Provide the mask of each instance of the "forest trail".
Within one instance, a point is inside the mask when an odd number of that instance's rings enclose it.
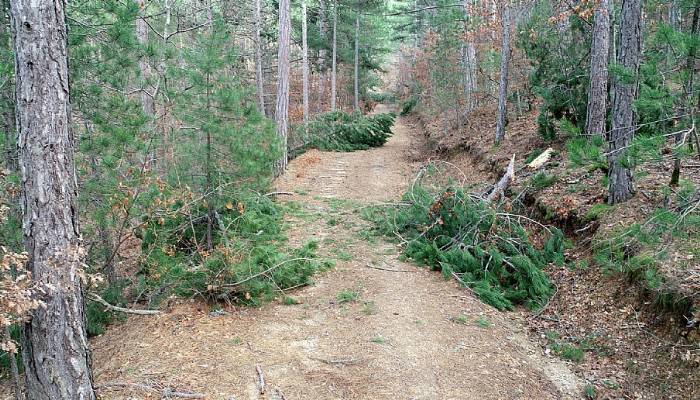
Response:
[[[288,293],[302,304],[286,305],[276,301],[259,308],[231,308],[226,315],[214,316],[201,304],[178,305],[160,317],[135,316],[92,341],[96,383],[119,382],[157,383],[178,389],[206,393],[208,399],[543,399],[580,398],[579,381],[560,360],[541,356],[541,349],[530,342],[517,313],[502,313],[480,302],[453,282],[444,281],[440,275],[401,261],[397,247],[367,234],[367,223],[356,214],[366,205],[397,200],[411,181],[419,165],[411,161],[420,150],[420,134],[404,119],[398,118],[392,139],[383,147],[352,153],[326,153],[311,150],[291,162],[287,174],[277,182],[277,190],[295,193],[281,200],[289,206],[288,233],[294,246],[316,239],[322,255],[339,259],[335,268],[318,275],[314,285]],[[256,385],[256,365],[263,371],[267,390],[261,395]],[[102,389],[103,398],[131,398],[122,390],[112,392]],[[474,181],[484,179],[475,172]]]

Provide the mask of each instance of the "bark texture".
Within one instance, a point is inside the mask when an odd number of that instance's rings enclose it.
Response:
[[[12,0],[11,13],[14,42],[16,77],[16,107],[22,186],[23,233],[26,250],[30,257],[28,267],[36,280],[46,285],[45,308],[39,308],[24,327],[22,348],[28,397],[33,400],[75,400],[94,399],[80,279],[80,240],[76,204],[77,188],[74,164],[73,138],[69,128],[69,93],[65,15],[65,1]]]
[[[466,19],[465,28],[465,34],[467,38],[466,42],[462,46],[462,60],[464,76],[464,93],[466,104],[466,112],[470,112],[476,107],[475,94],[477,91],[476,64],[476,50],[472,36],[469,27],[469,17],[470,13],[469,6],[469,0],[465,0],[463,4]]]
[[[608,0],[600,0],[596,7],[594,14],[594,18],[593,37],[591,50],[590,83],[588,96],[587,111],[586,132],[590,137],[595,136],[601,136],[605,139],[606,125],[608,70],[608,63],[610,36],[610,18],[608,12]]]
[[[510,10],[508,5],[506,4],[503,9],[502,26],[503,31],[500,74],[498,111],[495,142],[500,143],[505,136],[506,117],[507,109],[507,95],[509,66],[510,46]]]
[[[337,20],[338,16],[337,5],[337,1],[334,1],[333,8],[333,26],[332,33],[333,37],[332,42],[332,54],[331,87],[331,111],[336,111],[337,85]]]
[[[617,63],[625,69],[625,76],[616,78],[613,83],[615,96],[612,111],[612,127],[610,137],[610,149],[608,157],[609,169],[609,204],[616,204],[630,199],[634,194],[633,174],[630,161],[626,156],[626,150],[633,140],[635,129],[634,125],[635,119],[633,109],[633,104],[636,94],[637,83],[641,52],[641,24],[642,0],[623,0],[620,17],[620,41],[618,51]]]
[[[318,57],[317,66],[319,78],[318,82],[317,107],[317,111],[322,113],[325,108],[324,105],[324,99],[326,90],[327,68],[326,62],[327,50],[323,47],[319,50]],[[319,0],[319,16],[318,20],[319,24],[319,35],[321,42],[325,44],[328,32],[327,31],[327,13],[325,0]]]
[[[149,82],[151,78],[152,74],[151,66],[146,58],[143,54],[139,60],[139,69],[143,85],[140,98],[143,111],[147,116],[152,117],[155,115],[155,106],[153,97],[149,90],[154,91]],[[145,0],[135,0],[139,8],[139,17],[136,21],[136,36],[139,44],[143,47],[148,46],[148,25],[143,17],[143,13],[145,8]]]
[[[358,112],[359,108],[359,55],[360,33],[360,17],[359,13],[360,7],[360,3],[358,3],[358,7],[357,12],[355,23],[355,32],[354,55],[354,81],[353,90],[354,94],[353,101],[353,109]]]
[[[262,27],[262,23],[261,0],[255,0],[254,11],[255,48],[256,85],[258,109],[262,115],[266,115],[264,87],[263,64],[262,39],[261,35]]]
[[[4,136],[4,143],[3,156],[6,169],[12,172],[16,172],[18,168],[17,152],[16,147],[16,139],[13,91],[12,88],[12,82],[8,80],[2,88],[0,95],[0,108],[5,111],[0,115],[2,119],[2,125],[0,125]],[[7,6],[5,0],[0,3],[0,40],[4,41],[0,44],[0,48],[4,48],[9,45],[9,21],[6,17]]]
[[[277,164],[277,173],[281,174],[286,168],[288,160],[287,140],[288,134],[288,123],[290,63],[290,0],[279,0],[279,36],[277,96],[275,117],[277,128],[277,133],[281,141],[283,148],[283,154]]]
[[[310,108],[309,107],[309,66],[308,49],[307,26],[307,7],[306,0],[301,0],[302,14],[302,82],[303,100],[302,98],[303,106],[303,119],[305,126],[308,125]]]

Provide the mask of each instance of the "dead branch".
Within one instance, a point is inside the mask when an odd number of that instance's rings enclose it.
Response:
[[[162,390],[157,387],[144,384],[121,382],[111,382],[100,385],[94,387],[96,391],[114,388],[132,388],[147,391],[154,391],[161,392],[162,398],[174,398],[197,399],[202,399],[206,398],[206,395],[199,393],[174,391],[168,387],[163,388]]]
[[[162,313],[157,310],[149,310],[133,309],[115,306],[109,303],[98,295],[94,293],[89,293],[88,295],[89,299],[97,302],[101,304],[111,311],[121,312],[130,314],[143,315],[158,315]]]
[[[549,147],[542,153],[527,165],[527,167],[534,170],[538,169],[548,162],[554,152],[553,148]]]
[[[265,382],[263,373],[262,369],[258,364],[256,367],[256,371],[258,379],[257,383],[260,395],[265,393]]]
[[[416,271],[408,270],[398,270],[386,268],[378,267],[379,266],[374,266],[370,264],[368,264],[364,265],[368,268],[370,268],[378,270],[393,272],[402,272],[409,273],[414,272]]]
[[[293,196],[294,194],[290,192],[280,191],[276,191],[274,192],[267,193],[263,196],[268,197],[280,196],[282,195],[289,196]]]
[[[315,357],[309,357],[310,359],[325,363],[325,364],[334,365],[353,365],[357,364],[363,360],[361,359],[356,358],[340,359],[326,359]]]
[[[486,199],[487,202],[491,202],[505,192],[508,186],[514,181],[515,177],[514,169],[515,163],[515,155],[514,153],[504,175],[494,187]]]

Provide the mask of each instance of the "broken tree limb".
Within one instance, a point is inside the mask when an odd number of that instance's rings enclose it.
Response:
[[[258,364],[256,367],[256,371],[258,379],[257,383],[259,392],[260,394],[264,394],[265,392],[265,382],[263,373],[262,369]]]
[[[162,313],[157,310],[149,310],[133,309],[115,306],[109,303],[98,295],[94,293],[89,293],[88,295],[89,299],[97,302],[101,304],[108,309],[112,311],[120,312],[124,313],[140,315],[158,315]]]
[[[552,156],[554,152],[553,148],[549,147],[542,153],[527,165],[527,167],[533,170],[538,169],[548,162]]]
[[[486,200],[487,202],[491,202],[496,199],[502,194],[503,194],[509,185],[514,181],[515,177],[514,167],[515,165],[515,155],[514,153],[504,175],[503,176],[494,187],[487,197]]]

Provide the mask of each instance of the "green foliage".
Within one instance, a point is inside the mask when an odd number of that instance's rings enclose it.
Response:
[[[308,143],[304,148],[314,148],[331,151],[356,151],[382,146],[392,135],[391,128],[395,120],[395,113],[374,114],[367,116],[358,113],[350,114],[338,111],[320,115],[310,122],[308,128]]]
[[[357,291],[351,290],[347,289],[349,290],[344,290],[338,293],[336,297],[337,300],[340,304],[354,302],[358,300],[359,298],[359,294]]]
[[[655,294],[659,306],[684,313],[689,311],[691,300],[677,292],[678,288],[668,283],[664,275],[659,273],[659,266],[670,261],[668,248],[673,242],[692,253],[698,251],[697,243],[700,243],[700,214],[697,209],[697,193],[689,196],[694,200],[683,203],[683,194],[678,199],[680,206],[677,210],[660,209],[655,211],[646,221],[634,223],[610,233],[594,242],[594,261],[606,271],[624,273],[632,280],[643,283],[644,287]],[[682,260],[673,260],[677,268],[683,269]]]
[[[538,121],[540,135],[547,140],[553,140],[557,134],[556,121],[565,119],[581,130],[586,120],[587,93],[589,84],[587,67],[590,50],[590,33],[589,24],[574,13],[569,18],[569,23],[564,25],[566,29],[560,29],[549,21],[549,17],[557,14],[550,1],[542,0],[537,3],[530,17],[518,26],[516,40],[516,44],[526,55],[533,67],[529,80],[533,93],[542,99]]]
[[[124,314],[120,314],[107,309],[100,303],[93,301],[86,301],[85,307],[86,323],[86,329],[89,336],[95,336],[103,334],[107,326],[117,320],[124,319]],[[128,284],[128,281],[119,281],[108,287],[100,293],[101,297],[110,304],[123,307],[127,306],[127,302],[123,295],[124,291]]]
[[[566,142],[568,159],[571,165],[577,167],[584,167],[592,171],[597,169],[601,169],[607,172],[608,163],[604,153],[604,146],[605,142],[603,138],[596,136],[589,139],[582,137],[575,137]]]
[[[555,175],[551,175],[544,172],[540,172],[532,178],[530,184],[534,190],[540,190],[549,187],[553,185],[558,181],[558,177]]]
[[[416,106],[418,102],[418,98],[415,96],[411,96],[411,97],[401,103],[400,107],[401,107],[400,115],[402,116],[406,116],[410,114]]]
[[[524,304],[533,309],[545,303],[553,291],[550,281],[542,269],[550,262],[561,262],[563,258],[563,234],[556,229],[549,234],[545,244],[541,249],[536,249],[531,242],[525,229],[516,221],[501,214],[486,203],[469,195],[461,189],[450,188],[433,195],[423,187],[415,187],[411,192],[404,195],[403,200],[406,205],[395,206],[379,210],[365,216],[375,222],[375,229],[380,233],[391,236],[398,234],[406,241],[404,255],[441,272],[447,277],[456,276],[483,301],[501,310],[512,309],[515,304]]]
[[[215,210],[215,220],[211,249],[206,249],[208,208],[204,205],[193,207],[177,202],[160,211],[164,217],[145,220],[141,232],[143,253],[146,254],[140,273],[141,285],[138,289],[149,299],[149,305],[171,294],[188,297],[197,296],[209,301],[231,301],[254,305],[274,299],[282,290],[309,284],[312,274],[327,266],[315,258],[317,245],[314,241],[298,249],[286,249],[284,243],[286,239],[281,230],[283,213],[268,197],[249,194],[230,198],[226,206]]]

